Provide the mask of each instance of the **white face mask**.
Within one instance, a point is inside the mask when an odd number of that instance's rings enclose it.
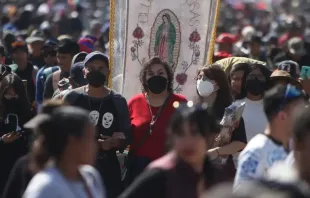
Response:
[[[197,90],[200,96],[203,97],[207,97],[211,95],[212,93],[216,91],[213,84],[209,81],[200,79],[197,82]]]

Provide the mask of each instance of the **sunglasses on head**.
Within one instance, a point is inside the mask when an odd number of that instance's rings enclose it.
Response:
[[[288,84],[286,88],[285,94],[283,100],[282,98],[282,102],[280,104],[279,109],[280,111],[284,109],[285,105],[286,105],[288,100],[291,100],[296,99],[302,96],[302,91],[298,89],[294,86],[290,84]]]

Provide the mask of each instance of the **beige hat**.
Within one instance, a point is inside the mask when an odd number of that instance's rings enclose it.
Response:
[[[302,86],[300,82],[293,78],[291,76],[289,73],[283,70],[275,70],[271,75],[269,80],[269,84],[273,84],[275,81],[282,80],[288,81],[289,83],[295,86],[300,89],[302,89]]]

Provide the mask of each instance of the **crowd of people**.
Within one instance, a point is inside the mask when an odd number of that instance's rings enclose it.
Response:
[[[310,163],[308,159],[310,151],[310,51],[308,37],[310,22],[305,15],[296,14],[290,1],[284,1],[271,10],[261,4],[253,3],[236,4],[232,1],[223,1],[213,64],[205,65],[197,68],[196,84],[197,96],[192,102],[185,96],[173,92],[174,73],[168,63],[158,57],[151,57],[141,68],[140,74],[141,92],[127,101],[122,95],[109,88],[107,82],[110,74],[107,39],[109,28],[94,19],[88,32],[82,27],[78,17],[72,15],[82,13],[78,6],[70,7],[71,11],[61,12],[59,20],[52,20],[49,13],[39,17],[27,8],[10,7],[1,20],[0,69],[0,193],[3,198],[75,198],[79,197],[100,198],[149,198],[167,197],[172,198],[229,197],[310,197]],[[229,108],[237,104],[243,104],[242,117],[228,130],[221,123]]]

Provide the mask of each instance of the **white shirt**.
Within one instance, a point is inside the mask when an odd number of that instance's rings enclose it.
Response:
[[[84,198],[89,198],[89,197],[86,191],[85,186],[82,181],[75,181],[77,182],[67,180],[59,171],[56,167],[52,167],[44,170],[36,174],[29,184],[22,198]],[[85,165],[86,166],[81,166],[80,171],[87,184],[87,186],[92,194],[93,198],[105,198],[105,193],[102,184],[100,176],[96,169],[91,166]]]
[[[258,101],[252,101],[246,98],[241,100],[237,100],[237,102],[246,102],[244,111],[243,112],[242,116],[244,120],[245,128],[248,143],[254,136],[255,136],[260,133],[263,133],[265,128],[267,124],[268,123],[267,118],[263,109],[263,102],[262,100]]]
[[[234,184],[234,190],[236,191],[241,189],[243,184],[246,182],[265,178],[266,175],[269,168],[273,166],[277,162],[285,160],[288,154],[287,153],[283,146],[277,143],[270,138],[263,134],[258,134],[248,143],[244,150],[240,153]]]

